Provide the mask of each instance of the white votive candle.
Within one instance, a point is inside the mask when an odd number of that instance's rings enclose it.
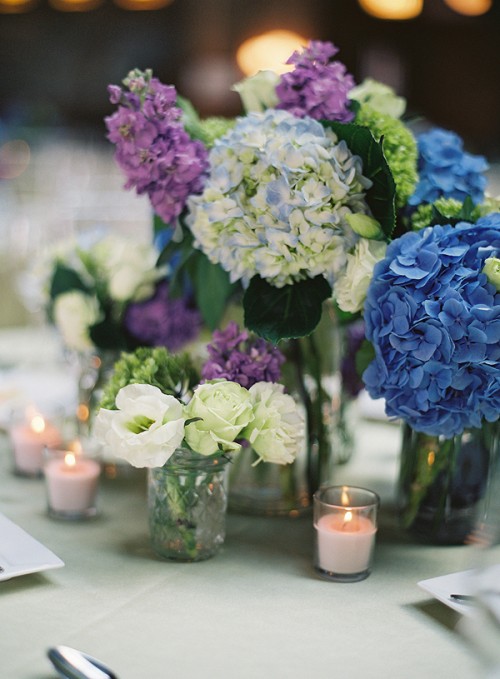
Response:
[[[100,472],[100,466],[97,461],[69,451],[47,451],[47,458],[44,469],[48,498],[49,514],[58,518],[83,518],[96,515],[95,502]]]
[[[52,424],[43,418],[41,415],[35,414],[28,421],[16,424],[10,429],[10,437],[13,451],[15,468],[16,472],[23,475],[32,476],[41,475],[43,464],[43,452],[45,448],[57,448],[61,446],[62,440],[59,430]]]
[[[354,487],[333,487],[319,490],[314,496],[315,510],[314,524],[316,531],[316,570],[323,576],[333,580],[346,581],[354,581],[363,579],[369,575],[372,560],[377,528],[376,517],[379,500],[377,495],[371,491]]]

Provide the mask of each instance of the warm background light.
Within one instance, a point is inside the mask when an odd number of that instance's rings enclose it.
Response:
[[[275,30],[250,38],[241,44],[236,53],[236,59],[239,67],[246,76],[254,75],[260,70],[272,70],[279,74],[289,70],[293,67],[284,64],[294,51],[307,44],[308,40],[296,33],[285,30]]]
[[[21,13],[26,12],[34,8],[37,4],[36,0],[0,0],[0,13],[10,14],[11,13]]]
[[[377,18],[391,20],[408,20],[416,17],[422,12],[423,6],[423,0],[358,0],[361,7],[369,14]]]
[[[103,0],[49,0],[49,3],[52,8],[59,11],[70,12],[84,12],[93,10],[97,8],[102,4]]]
[[[492,6],[492,0],[444,0],[445,4],[458,13],[469,16],[478,16],[483,14],[490,10]]]
[[[163,8],[171,4],[174,0],[114,0],[115,4],[122,9],[133,11],[155,10]]]

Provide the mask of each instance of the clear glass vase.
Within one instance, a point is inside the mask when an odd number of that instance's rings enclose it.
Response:
[[[225,477],[229,456],[203,456],[185,448],[179,448],[163,467],[148,469],[148,511],[151,545],[156,554],[164,559],[187,562],[205,560],[215,555],[225,539],[225,521],[227,498]]]
[[[79,354],[77,358],[78,366],[78,399],[77,412],[78,434],[85,437],[90,436],[93,418],[99,406],[105,384],[111,376],[115,362],[120,358],[120,351],[110,350],[96,350],[92,352]]]
[[[416,432],[405,424],[403,429],[398,496],[399,512],[402,526],[410,531],[419,541],[435,544],[462,544],[474,541],[474,535],[480,525],[486,522],[492,506],[491,486],[499,458],[499,422],[484,424],[481,429],[469,429],[459,436],[449,439]]]
[[[311,508],[313,494],[321,485],[330,482],[335,464],[347,461],[351,455],[354,445],[353,422],[345,416],[351,411],[347,406],[347,396],[342,387],[341,363],[344,352],[345,332],[332,305],[327,302],[319,325],[311,336],[288,341],[282,350],[286,357],[282,380],[288,393],[292,394],[303,411],[306,424],[306,437],[303,449],[291,465],[279,465],[263,463],[253,466],[258,457],[251,451],[243,451],[236,456],[230,469],[229,482],[229,509],[239,513],[274,516],[285,515],[297,515]]]

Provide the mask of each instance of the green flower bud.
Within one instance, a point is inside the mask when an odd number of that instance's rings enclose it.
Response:
[[[345,217],[353,231],[364,238],[375,240],[380,240],[383,238],[384,234],[378,221],[374,219],[374,218],[364,214],[347,214]]]
[[[495,257],[489,257],[485,262],[482,272],[485,273],[490,283],[496,286],[497,291],[500,291],[500,259]]]

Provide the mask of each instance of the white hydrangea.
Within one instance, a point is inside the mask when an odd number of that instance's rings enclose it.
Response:
[[[333,295],[342,311],[354,313],[362,310],[366,298],[366,294],[372,277],[375,264],[385,256],[387,243],[361,238],[355,246],[353,252],[347,255],[347,264],[335,282]]]
[[[351,228],[346,217],[354,213],[370,214],[364,193],[371,185],[370,180],[363,176],[361,159],[351,153],[346,144],[316,121],[309,118],[300,119],[285,111],[269,110],[264,113],[252,113],[238,120],[234,128],[216,142],[210,153],[211,172],[202,195],[190,197],[187,222],[195,238],[194,245],[203,251],[213,263],[220,264],[230,275],[231,281],[241,280],[245,287],[256,274],[278,288],[306,278],[322,275],[332,284],[338,271],[345,267],[347,254],[360,238]]]

